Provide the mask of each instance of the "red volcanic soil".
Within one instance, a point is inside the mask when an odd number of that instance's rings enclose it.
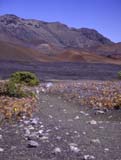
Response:
[[[117,64],[121,64],[121,60],[110,58],[104,56],[98,55],[97,54],[85,51],[79,51],[69,50],[67,51],[66,51],[61,54],[60,54],[57,56],[60,61],[74,62],[78,61],[76,62],[83,62],[98,63],[104,63]]]
[[[10,43],[8,42],[4,42],[0,41],[0,60],[6,60],[21,61],[43,61],[41,62],[47,61],[47,62],[52,60],[50,59],[54,60],[51,58],[51,59],[47,56],[33,49],[22,46],[15,44]]]
[[[8,42],[4,42],[0,41],[0,60],[5,60],[22,61],[31,61],[48,62],[80,62],[97,63],[102,63],[119,64],[120,66],[121,62],[121,59],[112,58],[100,55],[98,55],[92,52],[87,51],[71,50],[67,50],[59,54],[55,55],[49,56],[46,54],[40,52],[31,48],[28,48],[17,44],[13,44]]]

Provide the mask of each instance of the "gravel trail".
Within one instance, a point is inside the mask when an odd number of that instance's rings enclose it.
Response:
[[[100,160],[121,160],[121,118],[120,120],[121,111],[119,110],[112,111],[105,113],[98,111],[93,110],[64,100],[60,96],[56,96],[42,93],[40,93],[39,97],[38,112],[35,113],[32,118],[24,119],[17,123],[6,123],[0,127],[0,160],[93,160],[91,159]]]

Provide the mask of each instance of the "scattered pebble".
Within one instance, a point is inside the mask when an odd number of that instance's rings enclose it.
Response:
[[[63,137],[57,136],[56,139],[61,140],[62,138]]]
[[[30,140],[28,144],[28,148],[35,148],[39,146],[38,142],[31,140]]]
[[[0,135],[0,141],[2,139],[2,135]]]
[[[34,130],[35,128],[31,125],[29,125],[28,128],[30,130]]]
[[[50,108],[55,107],[53,105],[49,105]]]
[[[54,117],[51,115],[49,115],[49,118],[52,119]]]
[[[30,134],[30,130],[27,128],[25,128],[25,136],[29,136]]]
[[[31,122],[27,120],[23,122],[25,123],[23,124],[29,124]]]
[[[105,148],[104,151],[107,152],[109,151],[109,148]]]
[[[0,148],[0,152],[3,152],[5,150],[2,148]]]
[[[84,112],[85,111],[80,111],[80,113],[86,116],[90,115],[89,114]]]
[[[91,142],[93,143],[100,144],[101,143],[99,139],[92,139]]]
[[[102,110],[95,110],[95,114],[104,114],[106,113]]]
[[[41,134],[43,133],[43,130],[39,130],[38,133]]]
[[[89,120],[89,124],[94,125],[98,124],[97,123],[95,120],[91,120],[90,122]]]
[[[76,153],[80,152],[80,149],[76,146],[78,145],[74,143],[70,143],[69,145],[71,150],[72,151]]]
[[[53,83],[50,82],[46,84],[46,88],[49,88],[53,86]]]
[[[86,135],[86,132],[82,132],[83,135]]]
[[[84,160],[91,160],[96,158],[92,155],[84,155]]]
[[[53,151],[53,153],[58,154],[56,153],[61,153],[61,149],[58,147],[56,147]]]
[[[48,140],[48,137],[47,136],[43,136],[39,139],[44,140]]]
[[[73,122],[73,119],[68,119],[68,122]]]
[[[80,118],[81,117],[77,116],[73,119],[77,120],[80,119]]]
[[[38,124],[38,120],[39,119],[35,118],[31,120],[31,124],[33,125],[37,125]]]

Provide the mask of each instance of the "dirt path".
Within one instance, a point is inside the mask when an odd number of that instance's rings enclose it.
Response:
[[[39,110],[32,118],[27,120],[23,120],[16,124],[5,124],[1,126],[0,133],[0,160],[89,160],[93,159],[98,160],[121,160],[121,115],[121,111],[114,111],[113,114],[110,112],[105,114],[96,112],[97,113],[95,116],[95,112],[86,108],[64,101],[61,97],[57,96],[50,95],[44,94],[40,94],[40,99]]]

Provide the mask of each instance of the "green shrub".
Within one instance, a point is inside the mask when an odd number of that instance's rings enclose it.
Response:
[[[121,79],[121,71],[119,71],[118,74],[119,79]]]
[[[22,89],[22,85],[21,84],[17,84],[13,82],[15,81],[10,81],[6,83],[5,88],[6,88],[5,91],[6,89],[5,95],[12,97],[18,97],[19,98],[28,96],[26,94]]]
[[[6,92],[6,83],[2,81],[0,81],[0,95],[4,95]]]
[[[13,81],[15,83],[24,84],[30,86],[34,86],[39,84],[39,81],[36,75],[30,72],[20,71],[22,72],[16,72],[11,75],[10,80],[11,81]]]

